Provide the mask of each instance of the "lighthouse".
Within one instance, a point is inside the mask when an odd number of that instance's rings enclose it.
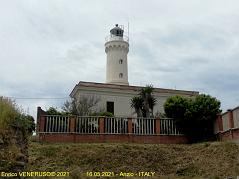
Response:
[[[131,118],[136,116],[135,112],[133,108],[131,108],[131,102],[132,98],[136,96],[141,89],[142,91],[143,86],[130,86],[128,80],[128,61],[127,57],[129,50],[129,41],[128,37],[124,35],[125,33],[123,26],[116,24],[110,31],[110,35],[106,37],[105,46],[105,51],[107,56],[106,65],[106,83],[80,81],[78,84],[76,84],[70,95],[73,98],[77,101],[84,98],[87,99],[100,99],[98,103],[93,107],[96,112],[102,109],[113,114],[115,116],[126,116]],[[157,103],[155,107],[157,112],[164,113],[164,109],[163,107],[165,102],[168,97],[177,95],[188,96],[188,97],[197,96],[199,92],[192,91],[178,90],[158,88],[154,88],[154,94],[157,99]]]
[[[123,26],[118,26],[120,25],[116,24],[115,27],[110,30],[110,35],[106,37],[105,47],[105,51],[107,55],[106,72],[106,83],[111,84],[125,85],[129,85],[128,78],[128,70],[127,59],[127,55],[129,51],[129,41],[128,37],[124,35],[124,30]]]

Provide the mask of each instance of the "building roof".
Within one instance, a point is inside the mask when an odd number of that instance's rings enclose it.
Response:
[[[133,86],[123,85],[111,84],[103,83],[87,82],[81,81],[77,84],[76,84],[74,88],[70,94],[70,97],[73,97],[77,91],[80,87],[89,88],[110,89],[120,90],[129,91],[139,91],[145,86]],[[175,93],[185,95],[189,95],[194,96],[199,94],[199,92],[195,91],[177,90],[171,89],[159,88],[155,88],[154,86],[154,93]]]

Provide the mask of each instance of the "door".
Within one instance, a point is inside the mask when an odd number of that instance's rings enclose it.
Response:
[[[112,112],[110,113],[114,114],[114,102],[111,102],[107,101],[107,112]]]

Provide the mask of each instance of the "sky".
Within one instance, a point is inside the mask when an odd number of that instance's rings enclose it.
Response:
[[[79,81],[87,81],[104,83],[106,75],[106,55],[104,51],[105,38],[116,24],[124,25],[125,30],[129,37],[130,48],[128,56],[128,73],[130,85],[137,85],[144,86],[151,83],[154,87],[198,91],[215,97],[221,101],[222,111],[239,106],[239,1],[235,0],[151,0],[50,0],[0,0],[0,96],[11,97],[28,114],[36,116],[36,110],[38,105],[45,109],[52,106],[60,109],[63,103],[69,99],[69,94]]]

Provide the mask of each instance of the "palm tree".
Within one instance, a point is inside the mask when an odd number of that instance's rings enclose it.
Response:
[[[149,99],[149,107],[151,111],[151,117],[153,117],[154,116],[153,109],[157,102],[156,98],[153,96],[152,95]]]
[[[143,100],[141,97],[142,96],[134,96],[131,100],[131,107],[134,108],[137,115],[137,117],[142,117],[143,116],[142,112]]]
[[[156,98],[152,95],[153,91],[153,86],[151,85],[147,85],[146,87],[141,89],[140,95],[143,99],[143,108],[145,112],[145,116],[143,117],[149,118],[150,116],[150,112],[152,117],[153,115],[153,107],[155,106],[156,102]]]
[[[153,86],[149,85],[148,85],[144,88],[142,88],[139,94],[139,96],[136,96],[131,99],[131,107],[135,109],[135,113],[136,112],[138,117],[146,117],[148,118],[153,116],[153,108],[156,104],[156,98],[152,95],[153,91]]]

